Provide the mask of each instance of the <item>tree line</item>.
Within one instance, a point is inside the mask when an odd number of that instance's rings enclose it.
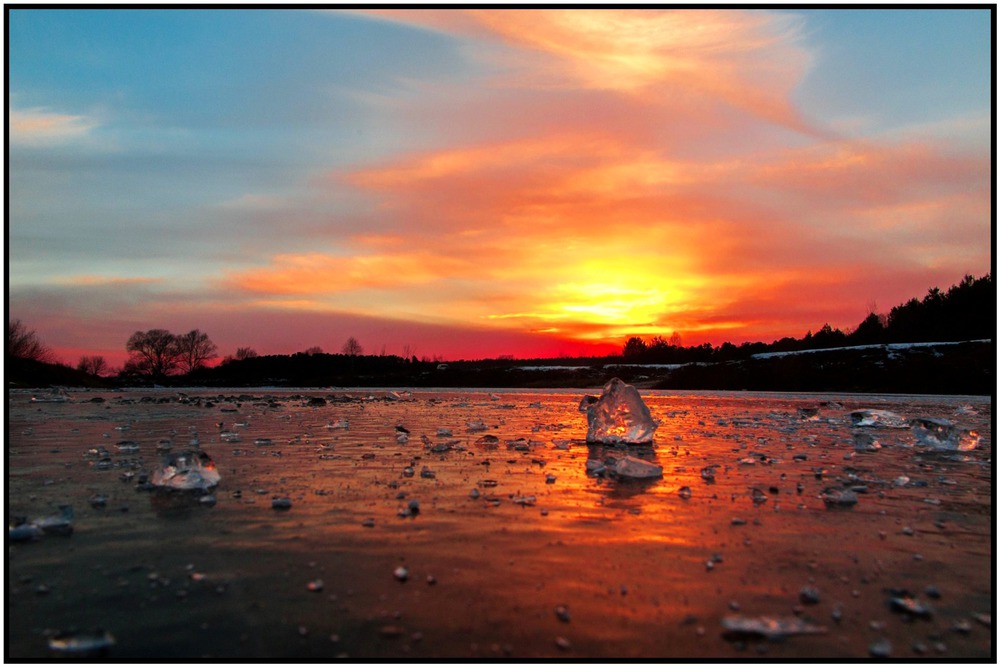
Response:
[[[631,337],[623,345],[621,356],[623,360],[635,363],[661,363],[665,364],[735,360],[748,358],[757,353],[796,351],[891,343],[940,342],[992,339],[996,330],[996,296],[991,273],[978,278],[968,275],[944,292],[938,287],[931,287],[923,299],[914,298],[893,308],[887,313],[877,313],[872,306],[867,316],[852,330],[845,332],[826,323],[815,333],[809,331],[801,338],[786,337],[768,344],[762,342],[744,343],[738,346],[728,342],[716,347],[707,343],[699,346],[681,347],[676,332],[669,341],[657,336],[647,341],[637,336]]]
[[[135,331],[124,345],[129,356],[121,369],[113,369],[102,355],[83,355],[79,359],[75,370],[94,377],[115,376],[124,380],[144,378],[160,382],[170,376],[193,376],[209,367],[211,361],[218,358],[218,349],[207,333],[195,329],[183,334],[175,334],[165,329],[157,328],[144,331]],[[64,368],[69,367],[57,361],[52,350],[41,341],[36,331],[29,329],[19,318],[8,321],[7,340],[7,359],[58,365]],[[234,354],[222,357],[219,368],[261,357],[256,350],[248,346],[237,348]],[[363,355],[365,349],[356,338],[351,335],[342,347],[342,354],[351,358]],[[313,346],[296,355],[315,357],[324,354],[321,347]]]

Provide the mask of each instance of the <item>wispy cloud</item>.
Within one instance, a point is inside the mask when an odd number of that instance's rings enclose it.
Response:
[[[61,113],[44,108],[16,109],[12,107],[8,109],[9,139],[12,144],[39,147],[53,146],[81,140],[89,135],[100,124],[94,119],[86,116]]]
[[[773,122],[807,133],[823,133],[804,119],[787,100],[790,92],[811,64],[812,55],[802,44],[803,17],[795,14],[773,11],[613,9],[488,10],[436,11],[384,9],[372,11],[378,16],[469,37],[490,38],[549,57],[529,60],[518,55],[507,62],[514,73],[502,84],[513,87],[566,88],[615,91],[647,103],[694,94],[714,98]],[[493,50],[479,52],[495,59],[512,58],[512,53]]]
[[[408,254],[404,253],[373,255],[338,256],[321,253],[283,254],[273,257],[270,265],[262,268],[231,272],[223,281],[224,287],[253,293],[331,295],[339,292],[366,289],[387,289],[431,283],[469,270],[468,263],[456,257],[435,256],[426,250]]]

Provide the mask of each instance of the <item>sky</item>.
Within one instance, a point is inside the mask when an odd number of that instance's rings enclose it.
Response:
[[[316,346],[335,353],[353,336],[367,352],[453,359],[554,357],[615,353],[629,336],[680,336],[683,345],[770,341],[831,325],[849,331],[868,315],[992,270],[991,9],[452,9],[23,9],[8,5],[7,317],[21,319],[66,364],[96,353],[121,366],[130,334],[155,328],[206,331],[224,356],[245,345],[262,354],[289,354]]]

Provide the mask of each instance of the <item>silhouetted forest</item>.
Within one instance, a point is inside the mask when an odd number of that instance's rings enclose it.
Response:
[[[11,364],[8,352],[8,380],[19,385],[135,386],[155,383],[171,386],[429,387],[594,387],[617,375],[626,381],[663,389],[704,389],[992,394],[995,384],[996,293],[990,273],[978,278],[968,276],[945,291],[932,287],[922,299],[913,298],[883,314],[871,312],[852,330],[845,332],[827,324],[796,339],[788,337],[768,343],[681,346],[676,336],[672,340],[629,338],[619,355],[550,359],[514,359],[510,357],[442,363],[390,355],[361,355],[360,344],[340,354],[327,354],[316,348],[290,355],[260,355],[244,347],[215,367],[198,365],[186,374],[149,377],[125,372],[112,379],[88,376],[63,366],[39,362]],[[147,338],[158,330],[133,334]]]

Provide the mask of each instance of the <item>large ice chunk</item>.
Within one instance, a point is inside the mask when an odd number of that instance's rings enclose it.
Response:
[[[212,459],[204,451],[196,450],[190,450],[180,453],[172,453],[165,457],[160,467],[152,473],[151,484],[155,487],[179,491],[206,491],[218,485],[221,478]]]
[[[898,414],[884,410],[867,409],[854,411],[849,414],[853,427],[859,427],[892,428],[903,429],[910,427],[909,421],[904,417]]]
[[[607,444],[639,444],[651,442],[658,423],[652,418],[649,410],[636,389],[617,378],[613,378],[604,387],[601,397],[586,396],[580,401],[579,410],[586,413],[588,422],[587,442]]]
[[[923,417],[911,420],[910,425],[918,445],[932,448],[936,450],[956,451],[967,451],[977,448],[979,441],[979,436],[977,432],[961,428],[949,420]]]

